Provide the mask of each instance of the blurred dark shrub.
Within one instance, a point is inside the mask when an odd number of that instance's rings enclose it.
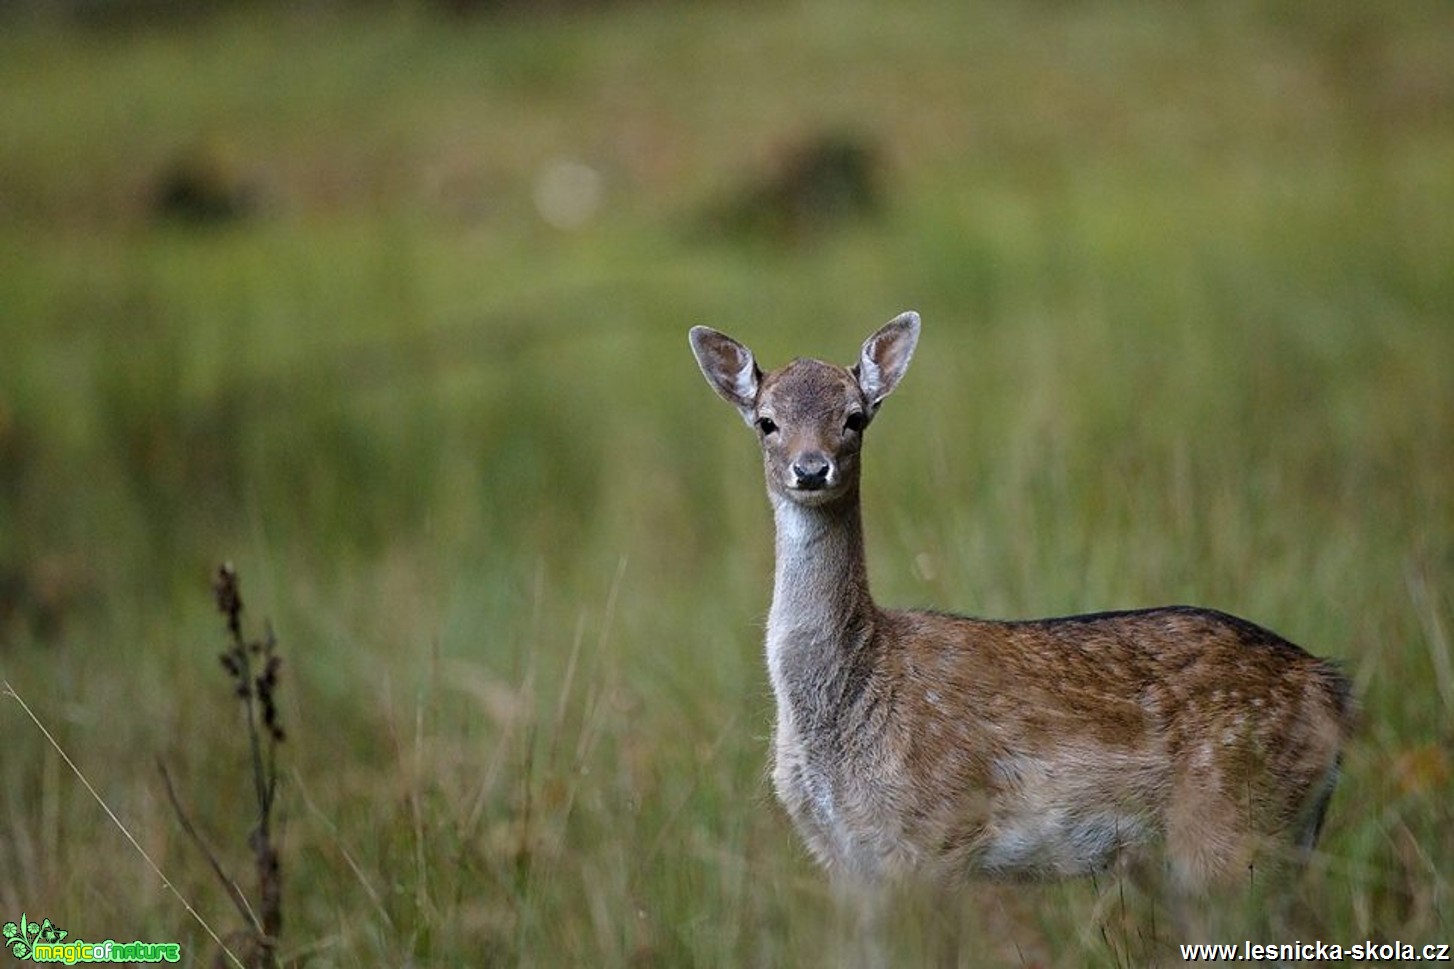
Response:
[[[842,133],[820,133],[788,149],[770,170],[750,178],[707,215],[707,226],[710,231],[763,236],[786,242],[800,242],[855,221],[880,215],[885,203],[884,164],[877,144],[861,136]]]
[[[178,153],[157,178],[151,201],[151,210],[158,217],[181,223],[195,225],[212,225],[234,221],[256,210],[257,193],[236,163],[214,148],[197,148]]]

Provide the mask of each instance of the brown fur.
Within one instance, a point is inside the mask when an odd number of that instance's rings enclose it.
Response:
[[[968,877],[1042,878],[1084,874],[1159,850],[1179,885],[1196,890],[1232,881],[1268,846],[1310,851],[1317,836],[1354,716],[1349,683],[1335,668],[1264,628],[1221,612],[1184,606],[1017,622],[996,622],[934,612],[880,610],[868,590],[857,481],[863,428],[903,375],[918,337],[918,316],[905,313],[868,338],[853,369],[802,359],[763,375],[747,348],[704,326],[692,330],[692,345],[707,381],[757,428],[777,529],[777,567],[767,638],[768,665],[778,706],[773,777],[777,793],[817,860],[832,872],[870,883],[911,874],[946,884]]]

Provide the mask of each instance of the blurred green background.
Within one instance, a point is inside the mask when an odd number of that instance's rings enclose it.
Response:
[[[1016,617],[1188,601],[1239,612],[1348,667],[1366,708],[1318,858],[1295,890],[1303,939],[1452,941],[1454,743],[1454,8],[1443,2],[865,2],[209,3],[14,0],[0,6],[0,671],[202,916],[225,932],[237,919],[168,807],[154,761],[165,760],[204,833],[246,886],[251,801],[244,732],[216,655],[226,645],[207,588],[217,562],[235,561],[254,630],[270,619],[283,656],[285,955],[315,965],[818,965],[836,927],[829,892],[774,803],[764,772],[772,709],[759,649],[771,567],[771,528],[752,437],[701,381],[684,336],[695,322],[727,329],[772,366],[798,354],[847,362],[870,330],[907,307],[925,317],[919,358],[870,434],[864,497],[872,575],[881,602]],[[178,939],[199,963],[211,945],[10,697],[0,700],[0,920],[48,917],[81,939]],[[1104,881],[969,892],[965,965],[1138,965],[1180,942],[1129,887]],[[939,911],[906,897],[893,941],[901,964],[916,964]]]

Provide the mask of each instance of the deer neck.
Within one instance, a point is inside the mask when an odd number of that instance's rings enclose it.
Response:
[[[774,493],[772,497],[776,530],[775,582],[767,633],[768,667],[781,712],[785,706],[814,721],[838,708],[859,677],[873,633],[875,609],[869,592],[858,493],[856,487],[837,502],[806,508]]]

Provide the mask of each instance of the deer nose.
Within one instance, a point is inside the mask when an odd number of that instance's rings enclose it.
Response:
[[[795,459],[791,466],[795,481],[795,486],[805,490],[817,490],[825,487],[828,483],[832,465],[827,456],[818,452],[808,452]]]

